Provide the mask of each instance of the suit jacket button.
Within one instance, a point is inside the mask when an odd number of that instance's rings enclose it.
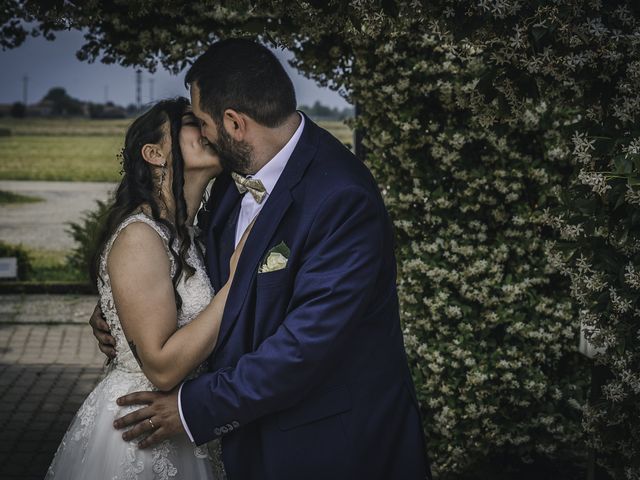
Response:
[[[215,435],[218,436],[221,434],[221,429],[217,427],[214,430]]]
[[[228,424],[226,425],[227,429],[232,430],[233,428],[234,427],[230,424]]]
[[[237,421],[233,421],[232,424],[232,425],[234,428],[238,428],[239,427],[239,423]]]
[[[226,426],[222,426],[220,429],[222,432],[223,433],[225,434],[229,432],[229,430]]]

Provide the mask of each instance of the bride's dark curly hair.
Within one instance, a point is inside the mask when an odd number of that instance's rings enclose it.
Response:
[[[186,224],[188,214],[183,192],[184,182],[184,162],[180,148],[179,135],[182,124],[182,118],[190,102],[184,97],[160,101],[134,121],[127,130],[122,156],[123,166],[123,177],[116,191],[115,199],[106,214],[102,229],[97,239],[90,267],[90,274],[95,285],[99,278],[100,257],[107,243],[123,220],[144,205],[148,205],[154,220],[165,226],[169,233],[169,249],[175,261],[176,268],[172,280],[178,310],[182,304],[182,300],[176,288],[180,276],[185,272],[188,279],[196,271],[187,261],[187,253],[192,242]],[[149,164],[142,158],[142,147],[146,144],[159,144],[164,140],[167,135],[171,144],[172,186],[175,208],[173,216],[170,220],[160,217],[161,205],[158,199],[158,187],[161,168]],[[179,238],[179,248],[174,250],[175,240]]]

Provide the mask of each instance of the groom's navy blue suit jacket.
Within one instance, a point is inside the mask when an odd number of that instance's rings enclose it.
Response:
[[[198,445],[222,436],[224,462],[230,480],[422,479],[430,477],[418,407],[404,349],[399,317],[392,226],[375,182],[367,168],[335,138],[306,118],[305,129],[283,172],[260,213],[244,248],[227,302],[216,347],[210,361],[210,372],[182,385],[181,404],[186,422]],[[210,217],[203,220],[206,231],[207,268],[216,291],[227,279],[241,197],[228,174],[217,178],[209,201]],[[269,250],[283,242],[291,249],[286,269],[263,273],[258,272]]]

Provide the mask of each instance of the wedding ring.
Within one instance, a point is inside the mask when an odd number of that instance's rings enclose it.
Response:
[[[153,430],[154,428],[154,431],[156,427],[154,425],[150,417],[148,420]]]

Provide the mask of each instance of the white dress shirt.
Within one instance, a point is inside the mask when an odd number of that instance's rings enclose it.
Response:
[[[249,178],[260,180],[266,189],[266,195],[261,204],[256,202],[253,196],[245,193],[243,197],[235,233],[235,245],[237,246],[245,230],[251,222],[257,215],[268,200],[290,157],[298,142],[303,130],[305,121],[304,116],[300,115],[301,121],[299,126],[291,138],[279,152],[255,174],[246,177]]]
[[[235,245],[237,245],[247,227],[259,213],[268,200],[270,195],[281,175],[302,134],[304,128],[305,122],[304,116],[300,114],[301,121],[299,126],[293,135],[281,150],[255,174],[247,177],[260,180],[265,187],[266,193],[262,203],[258,204],[251,194],[245,193],[242,199],[235,235]],[[192,443],[194,440],[183,415],[181,403],[181,399],[182,383],[178,393],[178,406],[181,420],[184,428]]]

